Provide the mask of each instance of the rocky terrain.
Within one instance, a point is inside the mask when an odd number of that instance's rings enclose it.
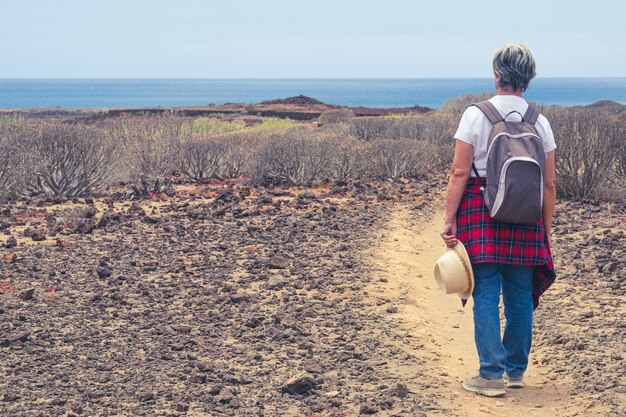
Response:
[[[267,189],[236,181],[217,181],[201,186],[178,186],[176,192],[130,203],[114,195],[91,199],[22,201],[1,209],[0,310],[0,416],[380,416],[469,415],[467,409],[460,406],[468,395],[457,389],[458,381],[446,380],[448,363],[433,364],[431,339],[437,341],[435,324],[424,323],[419,333],[408,335],[402,320],[406,295],[383,295],[385,286],[394,287],[394,277],[380,268],[395,261],[377,254],[380,240],[397,241],[385,228],[420,228],[429,218],[440,218],[442,179],[426,182],[340,183],[311,188]],[[615,415],[625,408],[624,349],[626,330],[624,294],[625,261],[625,206],[561,203],[556,217],[554,239],[559,280],[543,298],[536,317],[535,366],[549,384],[562,384],[571,405],[561,415]],[[389,223],[400,206],[415,224]],[[410,234],[408,240],[442,251],[441,242],[415,240]],[[430,283],[430,275],[421,272],[420,277]]]

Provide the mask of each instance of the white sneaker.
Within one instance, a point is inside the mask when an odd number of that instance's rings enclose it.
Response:
[[[490,397],[496,397],[505,395],[504,384],[502,379],[486,379],[478,375],[475,376],[467,379],[463,382],[463,388],[466,390]]]
[[[504,383],[508,388],[524,388],[523,375],[516,377],[511,377],[509,376],[505,373],[503,377]]]

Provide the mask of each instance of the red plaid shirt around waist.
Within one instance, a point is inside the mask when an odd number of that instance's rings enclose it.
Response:
[[[556,279],[556,275],[548,239],[542,220],[534,223],[516,224],[508,223],[496,220],[491,217],[485,204],[481,187],[485,186],[485,179],[471,177],[466,185],[457,214],[457,238],[463,243],[467,250],[472,264],[492,262],[497,263],[534,266],[533,281],[533,296],[534,308],[538,307],[540,295],[544,293]]]

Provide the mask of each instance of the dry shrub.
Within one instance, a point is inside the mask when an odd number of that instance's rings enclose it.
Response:
[[[321,113],[318,119],[318,124],[323,125],[334,124],[347,122],[354,118],[354,112],[349,109],[330,109],[332,110],[327,110]]]
[[[391,119],[382,117],[362,117],[353,119],[349,124],[348,131],[350,135],[362,140],[370,141],[387,136],[387,132],[389,127],[392,122]]]
[[[61,195],[74,197],[90,194],[101,189],[108,183],[118,160],[119,153],[110,135],[104,130],[94,126],[72,125],[54,121],[40,121],[38,122],[25,122],[12,126],[13,131],[9,135],[13,153],[11,161],[14,165],[13,186],[16,193],[26,195]]]
[[[18,178],[18,174],[17,170],[18,166],[16,163],[20,155],[18,151],[18,141],[17,136],[18,130],[15,125],[5,124],[0,124],[0,203],[4,202],[14,196],[16,191],[16,183]]]
[[[254,175],[258,179],[275,183],[302,184],[308,184],[315,180],[321,179],[325,174],[330,160],[331,150],[326,137],[315,136],[312,132],[304,128],[272,132],[260,147],[255,157]]]
[[[224,163],[224,156],[226,149],[225,143],[214,138],[200,137],[192,134],[189,138],[185,138],[179,145],[178,155],[175,162],[175,166],[177,171],[193,182],[200,183],[207,179],[214,177],[222,167]]]
[[[400,139],[410,139],[417,140],[421,139],[423,135],[424,125],[422,116],[411,115],[407,116],[393,116],[387,117],[388,121],[388,125],[384,136],[385,138]]]
[[[623,152],[624,137],[626,133],[623,123],[617,120],[606,110],[591,108],[553,108],[545,112],[552,126],[558,145],[556,162],[557,190],[560,196],[577,199],[597,199],[601,190],[617,166],[622,164],[620,157]]]
[[[346,135],[337,135],[328,139],[328,146],[332,146],[332,151],[330,161],[328,167],[328,177],[338,180],[345,180],[357,178],[362,178],[368,174],[367,166],[371,148],[371,144]]]
[[[131,117],[117,121],[113,127],[114,134],[125,147],[125,161],[128,172],[124,174],[131,181],[133,190],[132,196],[141,196],[165,191],[171,186],[172,176],[175,172],[178,153],[182,143],[188,142],[192,134],[192,122],[187,119],[166,115],[153,116]]]
[[[421,175],[426,171],[436,146],[423,141],[418,141],[406,139],[381,139],[376,141],[372,144],[371,157],[373,172],[375,176],[387,178],[397,181],[401,178],[413,177]]]
[[[454,142],[453,137],[459,122],[460,118],[447,112],[439,111],[435,111],[426,114],[422,116],[422,130],[421,139],[425,140],[431,143],[440,144],[448,144]]]
[[[223,162],[220,171],[220,176],[227,178],[237,178],[251,175],[252,155],[254,155],[259,145],[259,140],[255,140],[262,134],[256,133],[249,133],[238,133],[225,135],[220,138],[224,145],[224,149]]]

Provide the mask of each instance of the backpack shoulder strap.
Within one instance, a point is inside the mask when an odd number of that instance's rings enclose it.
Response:
[[[495,124],[503,121],[504,120],[499,111],[495,107],[492,103],[487,100],[476,103],[471,104],[477,107],[482,111],[492,124]]]
[[[535,107],[529,104],[528,108],[526,112],[523,117],[523,121],[534,125],[536,122],[540,113],[539,112]]]

